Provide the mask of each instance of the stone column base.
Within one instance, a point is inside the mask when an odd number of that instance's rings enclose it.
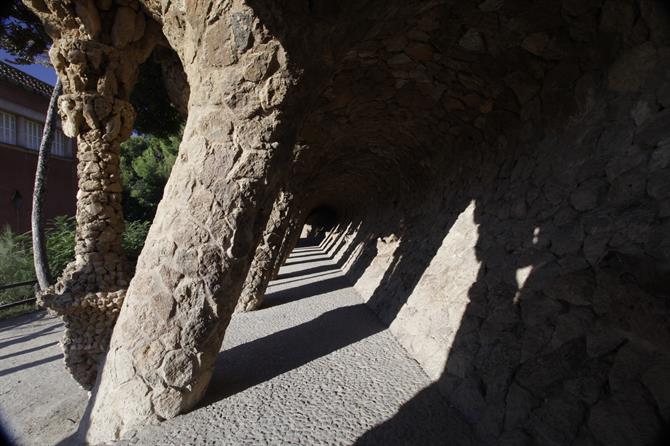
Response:
[[[64,354],[65,365],[75,380],[86,390],[90,390],[95,382],[99,366],[107,351],[112,331],[125,297],[127,283],[123,282],[115,288],[110,286],[108,291],[87,291],[96,281],[96,277],[83,269],[69,270],[69,266],[57,283],[38,295],[38,306],[51,310],[63,318],[65,325],[65,333],[61,343]]]

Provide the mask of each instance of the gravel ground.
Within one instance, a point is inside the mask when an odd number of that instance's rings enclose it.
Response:
[[[54,445],[74,432],[86,406],[87,392],[83,390],[71,379],[62,362],[62,352],[58,343],[62,335],[63,325],[61,320],[40,311],[0,322],[0,421],[12,444],[23,445]]]
[[[207,396],[199,407],[185,415],[129,434],[120,444],[155,445],[249,445],[253,444],[294,445],[470,445],[470,429],[445,402],[427,377],[365,305],[327,255],[315,248],[297,248],[281,271],[279,278],[271,284],[263,310],[234,316],[229,328]],[[57,343],[62,327],[60,320],[40,312],[0,323],[0,414],[13,442],[20,445],[77,444],[70,438],[85,408],[87,395],[70,379],[61,362],[62,357]]]

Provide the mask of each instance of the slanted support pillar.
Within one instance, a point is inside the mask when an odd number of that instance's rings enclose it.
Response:
[[[277,278],[280,268],[284,265],[293,249],[295,248],[300,237],[303,224],[304,212],[304,208],[297,208],[290,220],[281,245],[279,253],[274,264],[271,279]]]
[[[257,310],[261,305],[266,291],[273,274],[275,265],[279,256],[282,244],[289,226],[289,216],[293,202],[293,195],[288,192],[282,191],[275,202],[263,236],[257,248],[241,294],[235,312],[243,312]]]
[[[103,369],[93,395],[88,424],[87,442],[96,444],[114,440],[130,430],[173,417],[191,408],[201,400],[209,383],[225,332],[239,297],[252,260],[286,171],[295,142],[295,126],[300,120],[295,107],[302,103],[294,96],[305,92],[299,88],[299,76],[288,63],[282,43],[262,23],[252,9],[240,2],[233,2],[220,11],[214,20],[203,21],[198,7],[170,10],[183,15],[178,22],[188,26],[189,37],[168,36],[181,58],[190,86],[189,113],[178,155],[141,254],[113,333]]]
[[[69,264],[56,283],[39,296],[39,303],[63,316],[66,329],[62,344],[66,366],[79,384],[88,390],[94,384],[99,364],[107,349],[109,339],[128,285],[127,269],[121,246],[124,223],[121,205],[122,188],[119,163],[120,144],[131,135],[135,114],[128,98],[137,77],[138,66],[147,58],[160,35],[157,26],[147,26],[147,19],[137,3],[126,1],[123,7],[107,1],[105,9],[98,9],[95,2],[31,1],[25,1],[43,21],[54,40],[49,56],[63,84],[63,93],[58,102],[64,133],[77,138],[78,184],[76,222],[75,260]]]

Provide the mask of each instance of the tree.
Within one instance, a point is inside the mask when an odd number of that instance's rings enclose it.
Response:
[[[164,188],[176,158],[178,148],[181,138],[181,133],[178,134],[161,138],[149,135],[134,136],[122,144],[120,161],[122,178],[124,187],[123,198],[123,210],[127,219],[133,221],[152,221],[158,204],[161,200]]]
[[[38,19],[18,0],[11,0],[4,3],[0,12],[0,19],[2,23],[0,30],[0,45],[16,58],[13,62],[21,64],[47,63],[48,59],[46,52],[51,41]],[[61,83],[59,79],[52,91],[38,156],[33,195],[31,221],[33,249],[33,257],[36,277],[41,290],[45,290],[49,285],[51,280],[44,238],[44,221],[42,211],[51,145],[56,126],[57,114],[57,100],[61,93]]]
[[[20,64],[32,64],[37,63],[48,64],[47,50],[51,44],[51,40],[38,18],[19,0],[1,0],[0,5],[0,46],[15,58],[10,62]]]
[[[50,285],[51,279],[44,237],[44,217],[42,213],[42,208],[45,192],[48,167],[48,162],[51,152],[51,146],[55,130],[57,116],[56,112],[57,106],[57,100],[61,93],[62,87],[60,79],[58,79],[52,93],[48,109],[44,128],[42,138],[39,149],[38,158],[33,194],[31,221],[34,266],[37,280],[41,290],[43,291]]]

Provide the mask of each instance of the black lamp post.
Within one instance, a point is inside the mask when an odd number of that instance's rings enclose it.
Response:
[[[12,196],[11,201],[16,213],[16,228],[17,232],[19,231],[20,223],[20,216],[19,212],[23,204],[23,199],[21,193],[17,190],[16,189],[14,193]]]

